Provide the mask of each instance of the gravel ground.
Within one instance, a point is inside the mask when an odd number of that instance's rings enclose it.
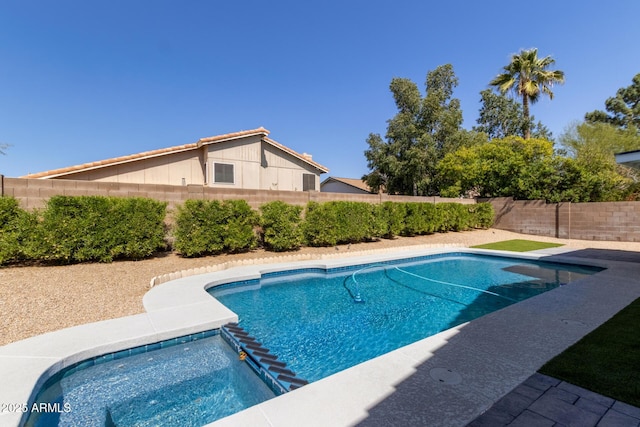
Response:
[[[3,320],[0,330],[0,345],[56,330],[81,324],[143,313],[142,297],[149,289],[150,279],[155,276],[181,270],[212,265],[238,259],[273,257],[280,254],[258,250],[249,253],[234,255],[223,255],[189,259],[170,254],[142,261],[121,261],[108,264],[82,264],[63,266],[28,266],[0,268],[0,310]],[[518,238],[561,243],[575,249],[594,248],[640,251],[640,243],[568,240],[518,234],[501,230],[490,229],[455,233],[446,233],[357,244],[340,246],[339,250],[346,255],[358,251],[430,244],[456,244],[467,246]],[[336,248],[304,248],[294,253],[322,254],[336,253]]]

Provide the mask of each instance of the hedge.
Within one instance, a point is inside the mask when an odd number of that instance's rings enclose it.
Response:
[[[382,236],[385,231],[385,227],[377,216],[378,208],[372,204],[361,202],[334,201],[320,204],[316,202],[309,202],[306,209],[303,230],[306,243],[310,246],[331,246],[343,243],[354,243],[371,240]]]
[[[5,264],[9,262],[22,261],[32,258],[31,251],[35,246],[33,242],[38,223],[37,214],[25,211],[20,208],[17,199],[10,197],[0,197],[0,265]]]
[[[388,201],[375,206],[375,216],[378,230],[380,237],[390,239],[403,233],[406,213],[406,205],[403,203],[396,203]]]
[[[38,259],[65,263],[91,261],[109,262],[119,258],[140,259],[151,255],[165,246],[164,238],[165,234],[164,223],[166,212],[166,203],[144,198],[121,198],[97,196],[54,196],[48,201],[37,230],[35,240],[38,245],[33,251],[32,256]]]
[[[175,239],[174,247],[182,256],[193,257],[227,252],[234,253],[247,251],[256,247],[257,239],[254,229],[259,223],[259,215],[243,200],[210,201],[202,200],[187,200],[184,204],[178,207],[176,218]]]
[[[278,201],[263,204],[258,214],[243,200],[212,201],[188,200],[178,207],[172,232],[175,238],[174,249],[183,256],[192,257],[214,254],[243,252],[255,248],[260,240],[265,249],[272,251],[297,250],[301,245],[318,246],[331,246],[344,243],[354,243],[403,235],[407,236],[490,227],[495,213],[490,203],[469,204],[449,203],[407,203],[385,202],[380,204],[340,201],[321,203],[309,202],[303,212],[303,208]],[[121,198],[90,196],[54,196],[48,201],[45,210],[32,212],[23,211],[14,198],[0,196],[0,265],[10,262],[29,260],[61,262],[65,263],[91,261],[108,262],[118,258],[145,258],[166,247],[166,203],[140,198]]]
[[[299,206],[287,204],[281,201],[273,201],[260,206],[261,215],[262,239],[265,249],[278,252],[296,250],[302,246],[303,242],[303,236],[301,224],[302,220],[301,215],[303,208]]]

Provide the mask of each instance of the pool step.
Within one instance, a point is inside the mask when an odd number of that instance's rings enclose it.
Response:
[[[288,368],[286,363],[278,360],[277,356],[272,354],[269,349],[265,347],[236,323],[234,322],[221,326],[221,335],[225,341],[235,349],[237,353],[244,352],[246,355],[246,361],[269,386],[278,395],[294,390],[304,385],[308,384],[308,381],[297,377],[295,373]]]

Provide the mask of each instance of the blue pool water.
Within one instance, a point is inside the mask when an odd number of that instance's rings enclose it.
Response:
[[[222,339],[219,335],[97,364],[86,368],[69,371],[49,381],[37,396],[36,402],[59,403],[59,411],[47,413],[32,413],[26,424],[28,426],[100,426],[201,426],[274,397],[274,393],[269,389]]]
[[[314,381],[398,348],[569,282],[598,270],[573,266],[546,264],[483,256],[457,255],[431,258],[425,261],[401,264],[371,265],[337,273],[307,272],[302,275],[281,275],[242,285],[229,285],[209,289],[210,294],[239,315],[239,324],[273,353],[301,378]]]
[[[327,271],[315,269],[267,274],[262,279],[228,284],[210,289],[209,293],[238,314],[241,327],[274,354],[302,379],[314,381],[431,335],[598,271],[594,268],[529,262],[504,258],[455,254],[430,256],[412,260],[343,268]],[[32,413],[26,426],[200,426],[274,397],[273,393],[219,336],[196,335],[166,343],[149,345],[82,362],[62,371],[46,382],[34,401],[59,405],[60,411],[52,413]]]

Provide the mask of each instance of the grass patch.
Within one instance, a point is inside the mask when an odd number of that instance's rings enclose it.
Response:
[[[638,327],[640,320],[640,297],[598,328],[546,364],[540,369],[541,373],[557,378],[640,408],[640,338]]]
[[[519,252],[523,252],[556,247],[563,246],[562,244],[542,242],[519,239],[513,239],[515,240],[510,240],[486,244],[473,246],[473,248],[500,250]]]

